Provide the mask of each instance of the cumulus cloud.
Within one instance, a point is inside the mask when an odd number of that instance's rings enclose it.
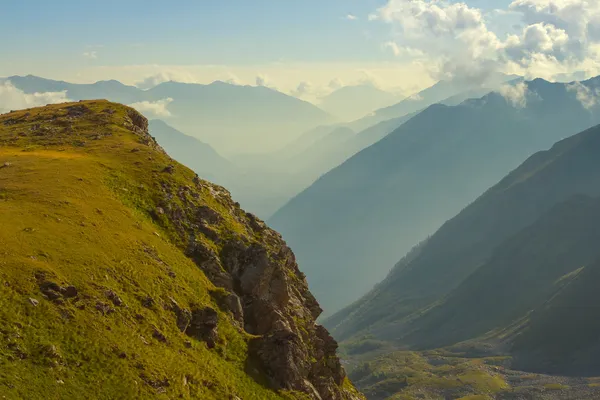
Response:
[[[314,85],[310,82],[304,81],[299,83],[298,87],[290,93],[293,96],[301,98],[304,97],[308,95],[313,95],[315,90],[315,89]]]
[[[582,105],[585,109],[589,110],[595,107],[599,103],[600,97],[600,89],[596,88],[590,88],[579,82],[574,82],[566,86],[567,90],[575,94],[576,98]]]
[[[395,56],[399,56],[401,53],[399,46],[393,41],[388,41],[383,44],[383,48],[385,49],[389,49]]]
[[[345,19],[352,21],[358,20],[358,17],[355,15],[350,13],[345,16]]]
[[[194,83],[197,81],[193,75],[186,72],[176,71],[162,71],[155,74],[149,75],[134,84],[139,88],[146,90],[154,87],[162,83],[172,81],[187,83]]]
[[[415,93],[406,98],[408,99],[406,100],[413,101],[419,101],[423,100],[423,98],[419,93]]]
[[[275,90],[279,90],[277,86],[275,84],[267,74],[259,74],[255,79],[255,86],[260,86],[269,88]]]
[[[513,0],[507,9],[494,11],[486,14],[481,10],[461,2],[451,2],[447,0],[389,0],[368,18],[372,21],[382,21],[392,25],[393,41],[384,42],[383,46],[397,55],[401,54],[403,48],[418,49],[427,57],[430,73],[435,79],[460,78],[485,78],[491,72],[513,72],[547,78],[579,69],[583,66],[600,65],[600,0]],[[521,20],[521,25],[513,28],[511,34],[501,37],[488,26],[489,20],[507,15]]]
[[[98,57],[97,51],[87,51],[82,54],[85,58],[92,59],[97,59]]]
[[[133,103],[128,105],[143,114],[152,116],[157,117],[169,117],[173,114],[167,108],[170,103],[173,102],[173,98],[167,98],[156,101],[145,101]]]
[[[410,47],[403,47],[399,46],[396,42],[392,41],[383,42],[382,49],[391,51],[394,56],[398,57],[402,56],[414,58],[420,57],[426,54],[418,49]]]
[[[331,91],[334,91],[339,89],[344,86],[344,84],[341,79],[337,78],[334,78],[329,82],[328,87]]]
[[[507,84],[500,87],[499,92],[506,100],[511,105],[516,108],[525,108],[527,105],[527,96],[529,92],[528,85],[524,82],[520,82],[513,85]]]
[[[49,104],[61,103],[70,101],[67,96],[67,91],[55,92],[49,92],[28,94],[15,87],[9,80],[4,82],[0,82],[0,113],[4,113],[13,110],[42,106]]]

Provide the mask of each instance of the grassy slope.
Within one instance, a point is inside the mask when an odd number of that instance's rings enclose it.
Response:
[[[0,393],[11,398],[127,399],[155,397],[159,398],[246,399],[277,399],[287,395],[273,393],[245,374],[248,337],[223,313],[219,313],[219,339],[216,350],[209,350],[203,341],[191,340],[177,329],[175,314],[164,308],[173,299],[183,306],[194,304],[216,307],[210,295],[215,289],[201,271],[168,240],[169,232],[159,230],[146,215],[134,207],[153,197],[161,180],[190,185],[194,174],[186,168],[176,168],[175,174],[164,177],[163,168],[172,161],[165,155],[139,143],[138,138],[122,125],[128,110],[105,102],[85,102],[86,106],[98,114],[98,121],[77,118],[71,123],[53,123],[50,132],[44,129],[56,115],[63,117],[67,110],[61,105],[0,116],[0,167],[6,162],[11,164],[0,169],[0,334]],[[43,298],[38,284],[44,280],[77,287],[79,295],[60,304]],[[108,290],[115,291],[124,302],[120,307],[113,305],[105,295]],[[234,221],[225,219],[222,232],[240,232]],[[115,311],[106,315],[98,310],[98,305],[108,305]],[[155,302],[151,308],[142,306],[142,299],[150,296]],[[11,125],[6,121],[26,116],[26,121]],[[168,341],[163,342],[155,338],[154,331],[160,331]],[[213,198],[207,192],[200,200],[211,204]],[[100,114],[107,107],[115,110],[115,114]],[[40,302],[37,306],[31,305],[30,298]]]

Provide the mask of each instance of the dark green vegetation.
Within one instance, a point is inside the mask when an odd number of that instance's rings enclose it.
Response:
[[[534,152],[549,148],[553,143],[600,122],[598,108],[586,110],[577,99],[576,93],[567,85],[537,80],[528,83],[527,106],[519,109],[496,92],[454,107],[434,105],[412,118],[382,140],[360,152],[322,177],[277,212],[269,221],[293,248],[308,277],[312,289],[323,306],[327,315],[356,300],[384,278],[395,263],[415,245],[434,233],[439,227]],[[364,300],[329,321],[331,327],[339,325],[350,314],[356,314],[349,323],[335,329],[340,338],[348,337],[345,331],[354,332],[357,327],[362,328],[392,312],[403,316],[430,303],[430,299],[454,289],[477,265],[454,259],[460,241],[465,240],[470,247],[481,232],[476,229],[464,231],[472,220],[476,227],[498,214],[491,209],[486,209],[482,220],[470,219],[466,225],[448,235],[445,227],[430,244],[448,249],[444,254],[428,251],[424,258],[438,257],[426,263],[437,266],[443,273],[434,273],[424,268],[407,268],[406,274],[418,279],[433,280],[432,287],[414,299],[414,292],[419,292],[422,286],[404,277],[402,266],[397,267],[388,280],[373,291],[388,299],[363,309]],[[455,262],[463,273],[454,275],[445,265]],[[534,219],[520,215],[521,227]],[[583,83],[588,87],[596,87],[598,78]],[[501,225],[492,235],[505,235]],[[487,245],[478,245],[483,255],[487,255]],[[360,315],[368,315],[368,319],[354,319]],[[386,283],[399,281],[398,286]]]
[[[358,362],[350,374],[351,378],[363,389],[369,400],[414,400],[418,399],[431,400],[447,399],[458,400],[514,400],[521,399],[570,400],[597,399],[600,395],[600,389],[597,378],[574,378],[522,372],[506,368],[511,362],[510,357],[486,357],[470,358],[459,352],[444,350],[434,350],[421,352],[396,351],[376,358],[368,362]]]
[[[277,149],[301,133],[317,125],[332,122],[332,117],[314,105],[265,87],[241,86],[218,82],[207,85],[166,82],[145,91],[132,86],[127,86],[115,81],[104,81],[93,84],[75,84],[44,79],[33,76],[20,77],[15,76],[7,79],[16,87],[27,93],[66,91],[67,97],[72,100],[93,99],[103,99],[128,104],[143,102],[171,101],[167,106],[169,124],[187,134],[197,137],[213,146],[220,152],[261,152]]]
[[[102,399],[133,398],[242,399],[317,399],[361,399],[347,379],[335,354],[336,342],[314,322],[320,311],[291,253],[279,236],[258,219],[240,209],[225,189],[202,180],[190,170],[170,158],[147,132],[147,120],[133,109],[103,101],[88,101],[21,111],[0,116],[0,378],[0,396],[11,399]]]

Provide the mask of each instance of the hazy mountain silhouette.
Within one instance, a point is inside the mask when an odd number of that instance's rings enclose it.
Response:
[[[600,328],[594,316],[600,304],[596,289],[599,283],[600,232],[600,125],[558,143],[549,150],[535,154],[448,222],[426,242],[397,264],[388,277],[365,297],[328,320],[328,324],[340,338],[367,334],[400,347],[431,348],[453,345],[467,341],[489,343],[496,351],[513,353],[517,368],[553,373],[594,375],[600,372],[598,335]]]
[[[164,121],[155,119],[149,121],[149,132],[167,152],[180,162],[193,170],[205,179],[223,186],[235,185],[239,179],[238,172],[233,164],[221,156],[209,145],[194,137],[185,134],[170,126]]]
[[[371,84],[367,83],[362,85],[346,86],[338,89],[326,96],[318,103],[319,107],[344,121],[351,121],[361,118],[374,111],[391,105],[401,100],[400,96],[380,89]]]
[[[471,82],[444,80],[440,81],[429,87],[417,93],[412,95],[393,105],[376,110],[370,115],[364,117],[349,124],[349,126],[356,131],[361,131],[380,122],[405,116],[409,114],[421,111],[431,105],[438,103],[442,103],[448,105],[456,105],[469,98],[478,98],[490,92],[499,88],[502,84],[520,78],[515,75],[495,74],[482,81],[479,80]]]
[[[357,154],[322,177],[278,211],[270,220],[271,225],[280,231],[295,251],[306,272],[314,292],[328,313],[338,310],[364,294],[386,275],[390,267],[413,246],[428,237],[442,224],[532,153],[548,147],[561,138],[574,134],[599,122],[598,109],[589,110],[583,107],[570,86],[537,80],[528,83],[527,107],[517,108],[498,93],[491,93],[478,100],[470,100],[456,107],[434,105],[411,119],[380,141]],[[597,85],[597,79],[584,82],[587,87]]]
[[[69,99],[73,100],[96,99],[100,98],[127,104],[146,102],[152,103],[164,101],[166,110],[160,115],[155,115],[179,130],[190,133],[222,152],[260,152],[277,149],[307,130],[318,125],[332,122],[332,117],[314,105],[266,87],[242,86],[219,82],[206,85],[172,82],[166,82],[147,90],[142,90],[136,87],[124,85],[117,81],[103,81],[92,84],[74,84],[66,82],[49,80],[29,75],[25,77],[15,76],[8,78],[15,87],[27,93],[66,91]],[[146,108],[142,112],[149,112]]]

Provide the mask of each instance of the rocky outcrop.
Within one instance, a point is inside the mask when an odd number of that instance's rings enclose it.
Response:
[[[336,355],[337,344],[324,328],[315,322],[322,311],[309,289],[304,275],[300,272],[293,253],[278,233],[270,229],[254,215],[244,212],[225,189],[194,177],[188,185],[177,186],[166,180],[161,183],[160,194],[147,214],[166,230],[173,232],[175,241],[181,243],[186,253],[216,286],[225,289],[225,294],[215,294],[215,300],[247,333],[258,336],[250,342],[251,359],[268,378],[273,388],[304,392],[316,400],[350,400],[363,398],[346,383],[346,375]],[[184,311],[178,306],[174,306],[180,329],[189,335],[206,341],[211,348],[211,333],[217,326],[217,316],[206,310]],[[134,125],[139,128],[146,125],[132,118]]]

